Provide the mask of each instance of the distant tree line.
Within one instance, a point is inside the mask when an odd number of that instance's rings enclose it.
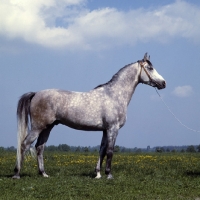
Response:
[[[137,153],[144,152],[155,152],[160,153],[179,152],[183,153],[186,152],[194,153],[196,152],[200,152],[200,145],[178,146],[168,146],[156,147],[150,148],[150,146],[147,146],[147,148],[138,148],[136,147],[132,148],[128,148],[117,145],[116,145],[114,149],[115,154],[116,153],[119,152],[123,153],[128,152],[133,152]],[[93,147],[89,146],[81,147],[83,146],[70,146],[66,144],[59,144],[58,146],[52,145],[47,146],[45,147],[45,151],[50,151],[73,152],[98,152],[100,148],[100,146],[98,145]],[[15,152],[16,150],[17,149],[13,146],[5,148],[6,147],[0,147],[0,152],[7,151],[11,152]]]
[[[92,147],[88,146],[83,147],[79,146],[70,146],[66,144],[59,144],[58,146],[50,145],[51,146],[46,146],[45,149],[47,151],[59,151],[70,152],[68,151],[73,152],[95,152],[99,150],[99,146]]]
[[[191,153],[200,152],[200,145],[191,145],[187,146],[171,146],[159,147],[155,147],[155,152],[161,152],[159,153],[166,152],[182,152],[182,153],[186,152]]]
[[[0,152],[4,151],[15,152],[16,150],[17,149],[13,146],[7,147],[5,148],[0,146]]]

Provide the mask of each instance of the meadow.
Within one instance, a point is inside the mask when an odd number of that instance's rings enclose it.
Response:
[[[50,199],[59,200],[63,199],[76,200],[93,199],[97,200],[104,199],[110,199],[114,200],[121,199],[125,200],[138,199],[193,199],[200,200],[200,153],[116,153],[113,158],[112,169],[114,180],[107,180],[104,172],[104,167],[102,170],[102,179],[95,179],[94,168],[98,158],[98,153],[79,153],[45,152],[45,169],[50,178],[44,178],[37,174],[37,163],[31,156],[27,155],[22,171],[20,180],[13,180],[12,178],[16,155],[12,152],[0,152],[0,199],[12,200],[21,199],[19,200],[46,199]]]

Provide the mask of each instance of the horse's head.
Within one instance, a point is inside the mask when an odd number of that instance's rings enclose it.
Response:
[[[150,56],[147,56],[147,52],[144,56],[143,60],[139,61],[138,62],[141,68],[139,78],[141,83],[147,84],[153,87],[157,87],[158,89],[162,89],[166,87],[166,82],[163,77],[159,74],[158,73],[154,68],[150,61]]]

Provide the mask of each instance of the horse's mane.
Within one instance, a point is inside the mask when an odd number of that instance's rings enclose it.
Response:
[[[95,87],[94,89],[100,88],[111,84],[117,81],[120,74],[128,67],[133,64],[135,63],[130,63],[132,64],[128,64],[126,65],[122,68],[115,74],[113,76],[110,81],[107,82],[103,84],[101,84]]]
[[[120,74],[128,67],[133,64],[137,63],[138,61],[138,63],[146,61],[150,66],[152,66],[152,62],[151,64],[150,60],[146,59],[147,60],[141,59],[143,60],[138,60],[137,62],[129,64],[126,65],[122,68],[115,74],[113,76],[110,81],[107,82],[103,84],[101,84],[95,87],[94,89],[100,88],[111,84],[117,81]]]

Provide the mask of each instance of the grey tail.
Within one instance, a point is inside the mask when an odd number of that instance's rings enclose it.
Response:
[[[37,93],[33,92],[28,92],[30,93],[24,93],[26,94],[22,95],[18,102],[17,111],[17,120],[18,130],[18,134],[17,139],[18,137],[17,154],[17,167],[20,171],[21,165],[21,157],[22,159],[21,150],[21,145],[26,136],[27,136],[28,132],[28,127],[30,115],[30,107],[31,101],[34,96]]]

